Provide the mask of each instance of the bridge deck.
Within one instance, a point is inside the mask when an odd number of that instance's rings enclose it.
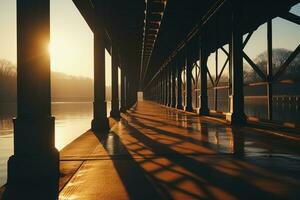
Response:
[[[125,115],[121,121],[115,124],[108,135],[98,135],[88,131],[61,151],[61,169],[62,175],[60,187],[60,199],[195,199],[275,199],[279,198],[292,199],[300,199],[300,150],[298,141],[258,132],[250,128],[231,127],[223,124],[210,121],[204,118],[171,109],[149,102],[139,102],[137,106]]]

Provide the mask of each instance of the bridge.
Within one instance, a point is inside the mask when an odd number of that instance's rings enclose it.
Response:
[[[297,80],[284,75],[298,56],[300,49],[299,43],[280,65],[274,61],[274,20],[278,17],[296,26],[300,25],[300,16],[290,11],[292,7],[299,4],[300,0],[190,0],[186,1],[166,0],[135,0],[125,1],[103,0],[72,0],[94,34],[94,91],[93,118],[90,129],[59,152],[55,147],[55,118],[51,115],[50,60],[47,48],[50,36],[50,0],[17,0],[17,70],[18,112],[14,124],[14,154],[9,158],[7,184],[0,189],[1,199],[300,199],[300,149],[299,124],[274,118],[274,104],[287,96],[296,100],[289,99],[290,104],[297,104],[299,94],[279,94],[275,92],[278,84],[291,85]],[[261,67],[247,52],[245,48],[259,27],[266,25],[266,53],[265,68]],[[245,108],[246,101],[252,98],[246,95],[251,87],[264,87],[266,92],[258,97],[266,101],[266,119],[247,115]],[[105,95],[105,49],[110,53],[112,61],[112,108],[108,119]],[[244,67],[246,62],[260,81],[247,82]],[[118,67],[121,67],[121,94],[119,98]],[[212,61],[215,68],[210,67]]]

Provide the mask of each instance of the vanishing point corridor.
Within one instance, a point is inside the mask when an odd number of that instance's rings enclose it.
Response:
[[[151,102],[140,102],[126,114],[122,115],[123,119],[115,124],[108,134],[99,136],[89,131],[61,151],[61,171],[64,175],[60,180],[60,199],[181,199],[280,199],[284,198],[291,199],[296,199],[300,197],[300,173],[300,149],[296,148],[300,140],[285,138],[262,132],[253,128],[231,127],[204,117],[197,116],[173,109],[167,108]]]
[[[15,12],[9,26],[14,24],[15,43],[9,41],[7,47],[14,49],[16,66],[0,58],[0,101],[15,104],[15,115],[4,116],[11,128],[9,132],[0,133],[0,139],[9,151],[8,156],[0,158],[0,177],[5,177],[6,182],[0,189],[0,199],[7,200],[147,200],[173,199],[184,200],[194,199],[225,200],[273,200],[277,199],[300,200],[300,29],[300,0],[191,0],[187,1],[171,0],[64,0],[55,1],[63,8],[59,12],[49,3],[53,0],[15,0],[15,4],[11,4],[12,0],[1,1],[2,5],[14,7]],[[76,136],[76,127],[82,120],[72,121],[70,129],[60,136],[74,135],[63,149],[57,148],[59,118],[53,110],[55,101],[62,103],[86,102],[90,108],[88,126]],[[71,8],[83,23],[87,34],[76,39],[77,49],[67,42],[69,37],[81,30],[75,17],[62,17],[67,8]],[[65,75],[53,71],[54,60],[64,61],[68,58],[74,63]],[[52,36],[70,23],[76,28],[67,34],[57,34],[60,47],[54,49]],[[73,77],[76,63],[82,66],[77,78]],[[60,28],[53,23],[53,14],[64,25]],[[91,69],[75,60],[82,60],[88,58]],[[66,54],[60,53],[64,46],[70,49]],[[72,53],[71,49],[82,50],[79,54]],[[74,112],[70,112],[69,117],[75,119]],[[54,59],[51,53],[60,54]],[[83,77],[87,72],[91,78]],[[70,79],[77,80],[71,85]],[[4,16],[0,11],[0,20]],[[67,66],[55,66],[60,69]],[[58,91],[61,95],[53,95]]]

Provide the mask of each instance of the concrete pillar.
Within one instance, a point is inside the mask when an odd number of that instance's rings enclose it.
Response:
[[[161,81],[162,89],[161,93],[162,97],[162,103],[160,104],[164,105],[165,99],[165,82],[163,81],[165,81],[164,77],[165,79],[164,74],[164,70],[161,70]]]
[[[192,66],[193,68],[192,63],[193,65],[192,60],[191,52],[189,48],[190,47],[185,47],[187,48],[186,51],[186,105],[185,110],[190,112],[193,111],[192,102]]]
[[[172,82],[171,80],[172,88],[171,104],[171,106],[174,108],[176,108],[176,72],[177,62],[175,61],[173,61],[171,65],[171,70]]]
[[[268,119],[271,120],[273,119],[273,87],[272,83],[273,71],[272,50],[273,49],[272,40],[272,20],[268,20],[267,25],[267,42],[268,60],[267,72],[268,82],[267,88],[268,104]]]
[[[121,87],[120,85],[121,89],[121,106],[120,111],[124,113],[125,111],[126,113],[126,94],[125,96],[126,92],[125,94],[126,90],[126,85],[125,81],[126,79],[125,75],[124,70],[125,69],[121,68]]]
[[[214,88],[214,110],[217,111],[218,109],[218,90],[217,88]],[[215,68],[215,73],[217,76],[219,72],[218,71],[218,49],[216,49],[215,54],[215,65],[216,63]],[[215,85],[215,87],[219,86],[217,85]]]
[[[125,92],[126,90],[125,96],[126,94],[125,100],[126,98],[126,110],[129,110],[131,107],[130,92],[131,92],[130,88],[130,84],[128,75],[126,75],[126,81],[125,79],[126,85],[125,83],[126,88]]]
[[[227,128],[226,132],[228,132],[228,135],[232,134],[233,136],[233,154],[236,158],[240,158],[244,157],[245,153],[245,139],[244,132],[241,132],[238,127],[232,127],[232,131],[231,128]]]
[[[171,107],[172,103],[172,85],[171,83],[172,79],[171,68],[170,63],[167,67],[168,79],[168,107]]]
[[[181,77],[182,71],[182,57],[179,57],[179,61],[176,67],[177,71],[176,70],[177,78],[177,105],[177,109],[183,109],[182,100],[182,75]]]
[[[160,86],[160,104],[162,105],[164,101],[164,88],[163,79],[162,72],[161,70],[159,74]]]
[[[50,35],[50,0],[17,0],[17,59],[18,63],[17,72],[17,117],[14,121],[14,154],[9,158],[8,165],[8,177],[5,195],[5,199],[33,199],[31,198],[43,199],[48,198],[53,199],[57,198],[58,193],[59,169],[59,153],[55,147],[54,134],[54,117],[51,116],[51,101],[50,78],[50,60],[48,50]]]
[[[200,69],[200,102],[199,115],[207,115],[209,114],[208,103],[207,84],[207,66],[208,54],[205,45],[205,35],[203,34],[199,36],[199,43],[200,43],[199,47],[199,51]]]
[[[158,80],[156,77],[155,84],[155,95],[156,103],[159,103],[159,87]]]
[[[119,98],[118,73],[118,53],[117,48],[115,43],[113,42],[111,53],[112,60],[111,81],[112,81],[111,84],[112,89],[111,92],[111,109],[110,116],[114,118],[120,118],[119,103]]]
[[[92,130],[95,131],[109,131],[109,126],[107,116],[106,97],[105,88],[106,90],[105,81],[105,34],[104,11],[104,0],[99,0],[94,2],[95,17],[94,38],[94,102],[93,111]]]
[[[166,105],[168,105],[168,78],[167,67],[165,67],[164,70],[164,105],[168,106]]]
[[[156,82],[156,99],[157,103],[160,103],[160,90],[159,77],[157,77]]]
[[[232,86],[231,111],[229,115],[225,118],[233,124],[240,125],[246,123],[246,118],[244,112],[244,105],[243,82],[243,57],[242,53],[243,49],[243,36],[241,28],[242,27],[241,16],[242,15],[241,8],[242,8],[241,3],[243,3],[238,0],[232,0],[232,27],[231,44],[230,42],[232,52],[230,52],[232,79]]]

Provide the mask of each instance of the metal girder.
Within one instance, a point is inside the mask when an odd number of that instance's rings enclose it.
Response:
[[[210,22],[214,20],[214,16],[218,13],[224,14],[225,20],[220,19],[224,26],[229,27],[227,22],[225,24],[228,15],[225,11],[230,10],[231,0],[216,0],[213,4],[205,9],[210,10],[204,14],[199,21],[195,23],[184,37],[178,38],[181,36],[176,28],[178,37],[174,37],[173,41],[178,40],[178,45],[170,45],[162,44],[161,48],[158,45],[156,49],[153,53],[149,67],[159,68],[164,66],[169,57],[173,57],[177,53],[192,39],[197,36],[196,32],[199,32],[200,28],[204,28],[207,29],[210,23]],[[250,11],[253,9],[247,10],[249,6],[253,8],[258,5],[268,5],[268,0],[245,0],[243,6],[244,14],[242,18],[244,26],[240,28],[243,34],[248,33],[248,35],[246,36],[242,46],[245,47],[252,35],[252,32],[257,29],[258,26],[265,22],[266,19],[280,15],[284,12],[288,12],[291,7],[296,4],[296,0],[274,2],[274,6],[268,10],[263,9],[266,6],[260,7],[256,12]],[[171,42],[171,39],[169,39],[165,29],[161,29],[162,37],[158,37],[158,41],[161,43],[166,40]],[[225,36],[221,39],[222,41],[217,45],[224,45],[229,38]],[[293,22],[298,23],[299,16],[293,16]],[[174,17],[172,13],[167,11],[166,14],[167,17]],[[151,77],[149,76],[144,80],[148,82],[147,84],[151,82]],[[170,1],[170,6],[176,3]],[[223,31],[225,32],[231,29],[229,28]],[[170,21],[171,26],[174,21]],[[260,77],[265,77],[266,75],[262,76],[263,72]],[[185,18],[191,21],[191,18]],[[290,14],[288,18],[292,18]],[[160,50],[159,54],[156,50]],[[154,75],[155,73],[154,68],[153,73]],[[160,39],[164,37],[164,40]],[[170,50],[167,50],[168,46]],[[164,51],[163,49],[167,49]]]
[[[94,9],[94,5],[93,5],[91,0],[81,1],[83,0],[72,0],[75,5],[81,14],[92,31],[94,31],[94,15],[93,17]]]
[[[284,72],[289,65],[295,58],[300,52],[300,45],[297,46],[297,47],[291,54],[284,63],[279,69],[273,77],[273,81],[276,81]]]
[[[253,33],[253,31],[249,33],[248,34],[244,42],[243,43],[243,49],[244,49],[251,37]]]
[[[158,29],[147,29],[146,34],[157,34],[158,33]]]
[[[160,22],[156,21],[151,21],[147,23],[146,27],[149,28],[158,30],[160,26]]]
[[[206,67],[207,73],[209,76],[211,82],[214,87],[215,85],[215,81],[214,81],[210,72],[208,69],[207,65]]]
[[[165,2],[161,1],[152,1],[150,0],[149,3],[149,5],[148,6],[151,11],[159,12],[163,12],[164,10]]]
[[[268,81],[267,78],[267,77],[264,72],[262,72],[260,68],[251,60],[245,52],[243,52],[243,56],[245,59],[250,65],[254,70],[260,77],[262,80],[267,81]]]
[[[300,25],[300,18],[299,16],[289,12],[281,15],[280,16],[280,17],[287,20],[297,24]]]
[[[227,56],[228,58],[229,56],[229,52],[227,52],[222,46],[221,49]]]
[[[157,36],[160,28],[161,21],[163,17],[163,13],[166,6],[166,4],[167,0],[148,0],[146,4],[146,12],[143,39],[143,47],[141,47],[145,50],[143,51],[141,56],[140,77],[140,85],[142,85],[147,72],[149,63]]]
[[[225,62],[221,70],[221,71],[218,76],[216,80],[216,86],[218,86],[220,79],[226,66],[229,61],[229,57],[228,57]]]
[[[147,17],[147,20],[152,21],[156,21],[160,22],[162,19],[162,14],[158,13],[154,13],[153,15],[153,13]]]

